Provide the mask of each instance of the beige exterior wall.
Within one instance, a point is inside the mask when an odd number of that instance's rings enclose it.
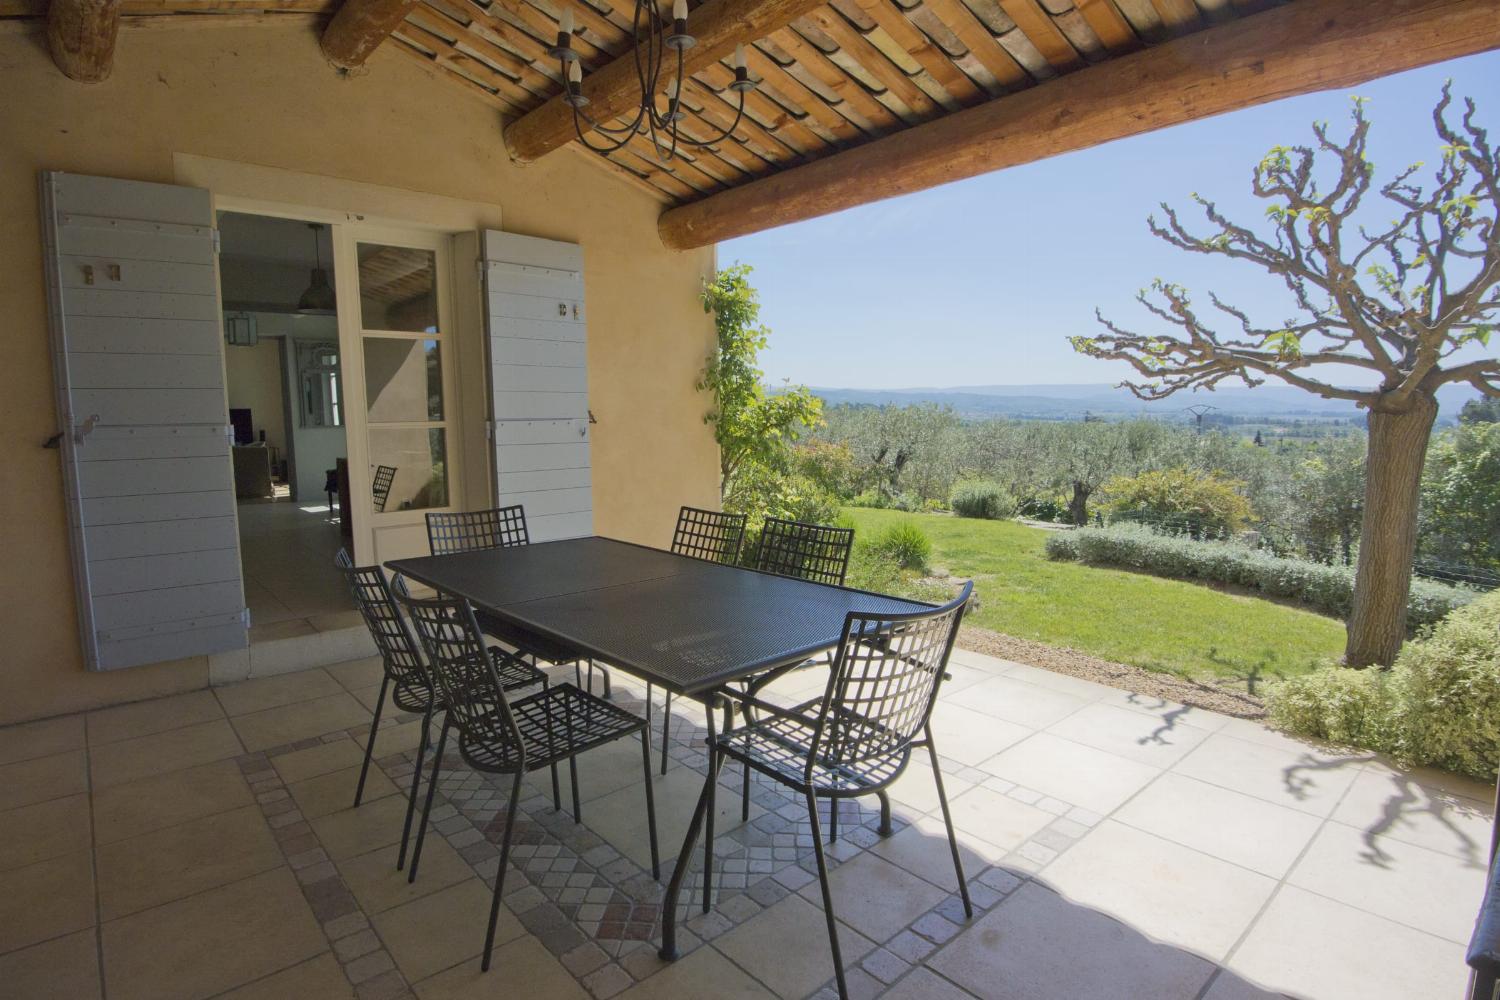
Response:
[[[52,169],[168,183],[192,179],[182,165],[205,157],[443,196],[475,223],[583,245],[589,316],[590,404],[599,421],[592,437],[597,532],[653,544],[666,544],[678,504],[715,505],[717,456],[694,383],[713,334],[698,301],[699,284],[714,266],[712,252],[666,252],[656,237],[657,202],[568,150],[538,164],[518,169],[506,157],[496,111],[433,78],[399,54],[380,51],[363,74],[341,79],[324,62],[307,28],[195,27],[121,31],[113,76],[91,87],[67,81],[50,63],[41,34],[0,32],[0,303],[4,303],[4,361],[0,368],[0,601],[0,724],[205,686],[208,666],[203,658],[94,675],[83,670],[79,650],[58,453],[39,447],[56,429],[36,192],[38,171]],[[357,201],[372,189],[330,183],[308,186],[305,204],[326,204],[330,190]],[[420,197],[356,209],[401,218]]]

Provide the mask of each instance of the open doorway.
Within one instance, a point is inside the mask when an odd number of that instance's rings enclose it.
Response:
[[[351,521],[347,468],[346,410],[333,265],[333,236],[328,225],[235,212],[219,212],[220,278],[224,315],[228,418],[234,434],[234,475],[246,600],[251,612],[252,640],[303,634],[316,628],[321,617],[349,610],[351,601],[332,559],[340,547],[349,543]]]

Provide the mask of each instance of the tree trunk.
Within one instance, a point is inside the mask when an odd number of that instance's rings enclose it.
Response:
[[[1073,492],[1069,504],[1069,512],[1075,526],[1082,527],[1088,524],[1087,503],[1092,491],[1083,482],[1075,480],[1072,485]]]
[[[1347,625],[1346,665],[1358,668],[1392,663],[1405,638],[1408,600],[1415,543],[1420,486],[1425,456],[1438,408],[1434,396],[1417,391],[1400,412],[1383,412],[1373,407],[1370,413],[1365,498],[1352,608]]]

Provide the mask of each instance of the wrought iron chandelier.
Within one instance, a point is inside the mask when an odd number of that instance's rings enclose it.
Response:
[[[730,138],[744,116],[746,94],[756,87],[748,75],[743,44],[736,46],[733,59],[734,80],[728,86],[739,95],[735,117],[729,127],[708,138],[696,139],[682,132],[678,125],[687,117],[683,97],[685,52],[698,41],[687,32],[687,0],[673,0],[671,32],[659,8],[650,0],[635,0],[632,31],[636,41],[633,56],[641,94],[641,103],[627,123],[611,126],[595,120],[586,109],[591,101],[582,92],[582,64],[571,44],[574,32],[573,13],[570,7],[561,8],[557,44],[548,53],[558,59],[565,84],[564,100],[572,107],[575,127],[579,139],[587,148],[606,157],[628,144],[636,135],[648,135],[658,158],[666,163],[675,157],[679,143],[697,147],[706,147]],[[657,97],[663,71],[671,57],[666,50],[676,51],[676,73],[667,81],[664,93],[666,111],[657,110]],[[598,145],[589,137],[596,132],[605,138]]]

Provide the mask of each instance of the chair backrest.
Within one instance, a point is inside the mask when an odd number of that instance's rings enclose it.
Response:
[[[765,520],[760,539],[757,560],[757,570],[828,584],[844,585],[854,537],[854,529],[833,527],[769,517]]]
[[[396,467],[385,465],[378,465],[372,481],[372,494],[375,512],[384,512],[386,504],[396,471]]]
[[[714,562],[732,564],[737,563],[743,541],[746,519],[745,515],[727,513],[684,506],[680,510],[670,551],[678,554]]]
[[[467,741],[491,748],[506,758],[513,758],[524,768],[524,744],[471,607],[466,600],[454,598],[421,599],[404,596],[398,599],[409,615],[428,658],[430,672],[452,720]]]
[[[341,548],[335,558],[336,565],[342,570],[354,601],[368,628],[385,665],[388,676],[400,686],[429,688],[427,672],[418,648],[392,596],[392,588],[380,566],[356,567],[347,550]],[[405,589],[398,579],[396,589],[404,595]]]
[[[929,719],[965,608],[974,587],[970,580],[956,599],[930,611],[888,616],[851,612],[847,618],[819,715],[819,725],[806,768],[809,782],[816,763],[832,769],[901,753],[922,732]]]
[[[431,554],[438,555],[486,549],[510,547],[530,544],[523,505],[514,505],[493,509],[457,513],[437,512],[425,514]]]

